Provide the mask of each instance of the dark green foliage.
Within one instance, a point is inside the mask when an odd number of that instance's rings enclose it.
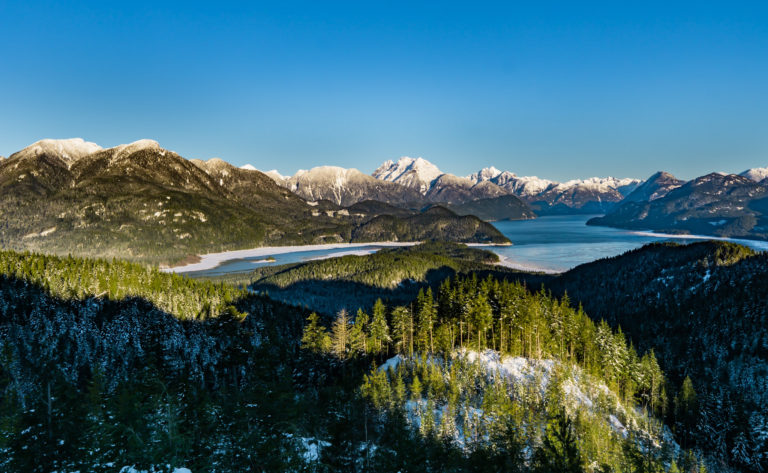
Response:
[[[541,448],[536,452],[534,460],[536,465],[536,470],[545,473],[553,472],[570,473],[579,473],[583,471],[581,459],[572,423],[562,407],[550,418],[547,424]]]
[[[511,220],[529,219],[535,218],[535,214],[527,204],[519,198],[513,195],[505,195],[498,197],[473,200],[461,204],[449,205],[448,207],[459,215],[474,215],[486,221]]]
[[[640,349],[653,348],[659,365],[671,379],[671,388],[659,394],[669,398],[670,405],[664,414],[683,445],[704,451],[713,462],[726,462],[743,471],[759,471],[768,467],[768,419],[765,408],[768,403],[768,309],[768,254],[755,252],[743,246],[724,242],[703,242],[684,246],[670,243],[650,245],[617,257],[582,265],[546,283],[556,293],[566,293],[581,304],[592,317],[603,318],[614,327],[621,326]],[[652,387],[646,382],[641,389],[645,392]],[[751,452],[744,456],[735,455],[740,451]]]
[[[494,227],[474,216],[469,215],[459,216],[449,210],[442,207],[434,207],[406,218],[398,218],[391,215],[381,215],[366,222],[352,231],[352,241],[382,241],[391,240],[394,234],[401,241],[413,241],[436,240],[465,242],[506,244],[510,241]]]
[[[245,278],[237,278],[236,283],[250,284],[253,289],[268,292],[271,297],[290,303],[305,305],[324,314],[334,314],[343,308],[352,311],[360,307],[368,309],[380,298],[394,304],[404,303],[416,297],[420,289],[430,286],[435,290],[440,282],[457,274],[467,274],[473,271],[480,274],[511,275],[516,271],[492,264],[498,262],[498,256],[493,252],[454,243],[430,242],[410,247],[383,249],[371,255],[359,256],[350,256],[278,266],[268,266],[258,269]]]

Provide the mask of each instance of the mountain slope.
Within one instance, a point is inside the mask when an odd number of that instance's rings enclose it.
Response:
[[[377,215],[349,217],[346,211],[320,209],[278,185],[272,179],[257,171],[236,168],[221,160],[190,161],[148,139],[104,150],[75,139],[61,143],[39,142],[0,162],[0,212],[4,217],[0,232],[0,247],[33,250],[55,253],[124,258],[146,262],[172,263],[197,254],[266,245],[352,241],[353,230]],[[414,233],[398,217],[390,216],[394,223],[375,232],[363,231],[361,235],[375,235],[384,240],[403,239]],[[441,217],[427,234],[431,238],[452,238],[441,233],[443,228],[453,231],[452,225],[466,226],[465,220],[454,215]],[[499,237],[493,227],[484,227],[463,235],[471,240]],[[378,187],[387,187],[379,181],[359,173],[366,182]],[[84,154],[92,148],[97,151]]]
[[[762,472],[768,462],[768,417],[765,410],[768,400],[768,311],[764,302],[768,297],[768,253],[756,254],[748,248],[724,242],[704,242],[690,245],[654,244],[614,257],[582,265],[547,283],[557,293],[567,293],[574,302],[580,302],[593,319],[606,319],[614,327],[621,326],[640,349],[655,348],[662,369],[671,375],[672,387],[669,396],[668,420],[686,447],[694,446],[707,453],[714,465],[728,465],[736,471]],[[679,397],[686,376],[690,377],[698,400],[684,413]]]
[[[754,168],[746,170],[739,174],[741,176],[746,177],[756,182],[764,181],[768,176],[768,166],[763,168]]]
[[[328,200],[342,206],[348,206],[364,200],[376,200],[394,204],[401,204],[421,200],[421,195],[416,191],[391,182],[378,180],[355,169],[346,169],[334,166],[320,166],[307,171],[299,171],[294,176],[285,178],[281,181],[277,175],[269,175],[277,182],[296,194],[309,201]]]
[[[525,202],[513,195],[501,195],[503,196],[490,198],[473,200],[460,204],[447,206],[449,209],[460,215],[474,215],[481,219],[486,221],[509,220],[518,220],[535,218],[535,214]]]
[[[389,160],[385,162],[371,174],[376,179],[390,182],[394,182],[408,188],[415,190],[423,195],[429,191],[434,181],[444,173],[437,168],[437,166],[422,158],[418,158],[402,157],[396,162]]]
[[[418,213],[406,218],[398,218],[391,215],[380,215],[364,223],[352,231],[352,241],[384,241],[386,236],[397,235],[403,241],[444,240],[472,243],[485,243],[508,244],[509,240],[494,227],[474,216],[457,216],[454,212],[442,207],[433,207],[422,213]]]
[[[768,237],[768,188],[745,177],[712,173],[693,180],[668,192],[665,196],[648,202],[626,202],[607,215],[589,220],[588,225],[602,225],[633,229],[642,229],[675,233],[690,233],[719,236],[764,239]]]
[[[672,190],[684,184],[684,181],[680,180],[668,173],[660,171],[651,176],[625,197],[622,203],[629,202],[642,202],[651,201],[665,196]]]
[[[628,194],[632,192],[641,182],[637,179],[598,178],[597,177],[583,180],[573,180],[560,183],[532,176],[519,177],[513,173],[491,167],[482,169],[468,177],[475,182],[487,182],[495,184],[507,192],[517,196],[524,200],[539,214],[578,213],[604,213],[612,208]]]

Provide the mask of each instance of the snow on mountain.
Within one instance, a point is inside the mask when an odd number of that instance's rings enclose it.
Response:
[[[544,192],[557,183],[553,181],[532,176],[521,176],[519,177],[512,173],[505,171],[495,178],[492,181],[509,192],[522,197],[529,197],[538,195]]]
[[[286,181],[286,180],[290,179],[291,176],[284,176],[277,171],[277,170],[274,169],[263,173],[266,175],[279,184]]]
[[[257,168],[250,164],[246,164],[240,167],[240,168],[245,170],[256,171],[257,171]]]
[[[69,164],[85,156],[93,153],[102,150],[102,147],[94,143],[85,141],[81,138],[73,138],[69,139],[46,139],[40,140],[12,155],[11,158],[32,157],[47,154],[59,157]]]
[[[659,171],[651,176],[637,187],[633,192],[626,196],[623,202],[649,202],[657,199],[663,197],[671,191],[681,186],[685,182],[678,179],[674,176],[666,172]]]
[[[753,168],[746,170],[739,174],[741,176],[746,177],[754,181],[759,182],[767,178],[768,178],[768,166],[763,168]]]
[[[572,180],[562,183],[557,182],[532,176],[520,176],[508,171],[500,171],[493,166],[481,170],[467,177],[477,183],[485,181],[489,181],[520,197],[534,197],[548,191],[565,192],[576,189],[600,193],[612,193],[616,191],[623,195],[627,195],[643,181],[629,178],[619,179],[611,177],[603,178],[595,177],[587,179]]]
[[[142,139],[131,143],[119,145],[110,149],[114,150],[114,159],[116,160],[130,155],[137,152],[145,150],[162,150],[161,155],[165,155],[165,150],[162,149],[157,141],[148,139]]]
[[[432,184],[435,180],[443,174],[435,165],[422,158],[418,158],[402,157],[396,162],[389,160],[385,162],[377,169],[372,174],[374,178],[385,181],[394,182],[419,191],[423,195],[429,191]]]
[[[487,181],[492,180],[502,174],[502,172],[493,166],[490,167],[484,168],[477,172],[466,177],[469,179],[476,183],[483,181]]]
[[[555,188],[559,190],[568,190],[576,187],[596,192],[609,192],[614,189],[625,195],[629,193],[642,183],[640,179],[605,177],[607,178],[593,177],[586,179],[579,179],[567,181],[556,185]]]

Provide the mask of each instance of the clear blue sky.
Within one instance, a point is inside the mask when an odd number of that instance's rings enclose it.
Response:
[[[218,5],[214,2],[72,2],[0,1],[0,154],[7,155],[41,138],[82,137],[106,147],[149,137],[189,158],[221,157],[237,165],[248,163],[285,173],[325,163],[371,171],[383,160],[405,155],[424,156],[446,171],[462,175],[491,164],[517,173],[559,179],[606,175],[644,177],[661,168],[687,179],[714,170],[736,172],[768,163],[768,2],[574,2],[371,2],[247,2]]]

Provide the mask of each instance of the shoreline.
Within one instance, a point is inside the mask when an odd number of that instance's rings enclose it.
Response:
[[[495,265],[501,266],[521,271],[535,273],[541,273],[551,275],[561,274],[565,271],[560,271],[529,264],[520,263],[515,261],[509,257],[498,254],[499,260]]]
[[[743,239],[694,234],[671,234],[660,232],[636,230],[628,230],[629,233],[640,236],[667,239],[678,239],[701,240],[712,240],[729,242],[749,247],[753,249],[760,249],[757,251],[764,251],[768,250],[768,241],[760,240]]]
[[[403,247],[416,245],[421,242],[389,242],[353,243],[337,243],[306,245],[260,247],[240,250],[236,250],[198,255],[199,261],[170,267],[160,268],[161,272],[186,273],[214,269],[226,261],[257,257],[267,257],[273,255],[306,251],[317,251],[348,248],[367,247]]]

